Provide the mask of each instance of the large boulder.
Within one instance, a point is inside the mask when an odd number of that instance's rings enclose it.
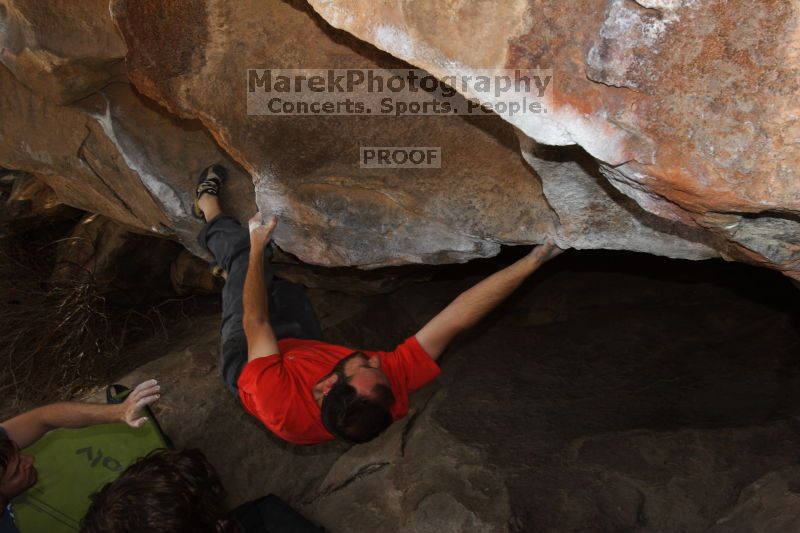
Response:
[[[60,104],[73,102],[96,91],[114,79],[126,80],[124,64],[125,46],[109,14],[107,0],[83,0],[79,2],[68,0],[50,0],[44,3],[36,0],[1,0],[0,5],[0,59],[25,85],[54,103]]]
[[[93,0],[77,6],[59,0],[44,10],[33,1],[0,1],[0,104],[4,111],[0,166],[32,173],[46,182],[64,203],[108,216],[130,227],[177,239],[198,256],[205,253],[193,240],[200,226],[190,213],[195,178],[203,167],[218,160],[230,168],[234,178],[223,196],[226,210],[243,220],[258,208],[282,217],[275,238],[280,247],[309,265],[373,268],[413,263],[442,264],[495,255],[503,244],[533,244],[552,237],[561,247],[626,249],[694,260],[717,256],[759,264],[800,278],[798,155],[797,7],[789,2],[612,0],[574,4],[554,1],[513,0],[502,7],[484,0],[375,2],[359,0],[174,1]],[[441,78],[487,68],[555,68],[546,114],[516,116],[286,116],[249,114],[245,76],[249,68],[403,68],[418,66]],[[367,146],[431,146],[441,148],[442,168],[373,169],[361,166],[358,149]],[[465,88],[455,101],[479,97]],[[125,77],[118,71],[125,57]]]
[[[718,521],[716,525],[708,531],[715,533],[725,533],[769,531],[776,533],[787,533],[800,530],[800,514],[797,510],[800,506],[800,466],[792,465],[767,473],[742,490],[737,504],[729,514]]]
[[[128,83],[114,83],[85,99],[77,106],[57,106],[32,91],[14,78],[10,71],[0,65],[0,104],[5,118],[0,124],[0,160],[5,167],[30,172],[50,186],[63,203],[116,220],[133,229],[179,240],[198,254],[204,253],[194,239],[202,224],[190,215],[196,178],[204,167],[215,162],[226,164],[231,170],[231,193],[226,199],[226,209],[244,219],[254,211],[250,179],[218,147],[199,123],[178,119],[169,115],[134,91]]]
[[[430,263],[457,262],[498,253],[500,243],[534,243],[551,233],[555,219],[542,194],[541,185],[519,156],[512,130],[495,117],[474,125],[458,117],[411,117],[394,120],[383,117],[351,116],[308,117],[248,115],[244,80],[248,68],[382,68],[403,66],[401,62],[349,36],[333,32],[302,2],[248,0],[244,2],[202,1],[164,3],[152,1],[113,1],[112,12],[127,42],[129,74],[136,87],[180,116],[200,119],[222,145],[253,176],[257,203],[263,210],[280,214],[283,220],[276,233],[277,244],[306,262],[323,265],[375,267],[406,263]],[[446,161],[440,169],[369,170],[359,166],[360,146],[439,146]],[[157,19],[160,31],[153,31],[149,22]]]
[[[476,68],[555,68],[550,114],[510,118],[529,138],[551,145],[579,144],[600,162],[600,170],[613,186],[636,201],[644,210],[671,221],[697,226],[728,243],[715,246],[724,256],[775,267],[794,277],[800,276],[800,248],[795,237],[800,229],[800,182],[796,171],[800,166],[800,123],[798,62],[800,47],[798,3],[784,0],[762,2],[710,0],[610,0],[606,2],[574,2],[515,0],[502,5],[483,0],[469,0],[455,4],[448,0],[380,2],[365,0],[308,0],[329,23],[440,77],[467,73]]]
[[[57,221],[77,220],[81,216],[81,212],[60,202],[53,190],[40,180],[27,173],[10,172],[4,175],[0,172],[0,186],[3,190],[0,194],[0,237],[19,232],[33,231]]]

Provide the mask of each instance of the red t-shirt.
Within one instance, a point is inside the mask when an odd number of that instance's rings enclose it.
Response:
[[[353,349],[317,341],[288,338],[278,341],[280,353],[252,360],[246,364],[238,380],[240,399],[246,410],[261,421],[276,435],[287,441],[298,444],[314,444],[334,439],[321,422],[321,410],[313,397],[313,388],[319,380],[331,372],[338,361],[352,353]],[[422,348],[413,335],[391,352],[361,351],[369,357],[375,355],[381,358],[381,368],[387,377],[395,398],[391,413],[394,420],[404,417],[408,411],[409,394],[420,388],[438,376],[440,369],[433,359]]]

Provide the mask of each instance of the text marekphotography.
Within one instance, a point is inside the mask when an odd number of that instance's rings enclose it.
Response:
[[[497,114],[508,118],[528,114],[546,114],[552,97],[553,77],[552,69],[483,69],[437,78],[419,69],[248,69],[247,74],[247,111],[249,115],[354,115],[395,117],[413,115],[468,115]]]

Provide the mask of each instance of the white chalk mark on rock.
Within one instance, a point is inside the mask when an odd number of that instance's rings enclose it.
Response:
[[[103,114],[93,113],[89,114],[98,122],[106,135],[117,148],[127,166],[137,174],[146,188],[156,200],[160,203],[167,214],[175,220],[181,220],[188,216],[188,213],[176,192],[147,169],[146,157],[138,153],[135,147],[121,141],[116,132],[111,114],[111,104],[103,94],[106,101],[106,108]]]

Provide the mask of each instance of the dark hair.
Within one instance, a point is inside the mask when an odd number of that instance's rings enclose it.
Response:
[[[18,447],[8,436],[4,431],[0,431],[0,478],[4,475],[9,463],[18,451]]]
[[[225,510],[224,503],[225,493],[216,471],[200,450],[188,449],[183,451],[157,450],[131,465],[116,479],[91,496],[91,505],[81,524],[81,533],[214,533],[218,531],[217,522],[224,517]]]
[[[390,387],[382,384],[376,385],[371,391],[369,396],[359,396],[355,388],[343,379],[339,379],[332,387],[323,400],[322,407],[322,421],[327,430],[337,438],[353,444],[364,443],[374,439],[393,423],[390,409],[396,399]]]

